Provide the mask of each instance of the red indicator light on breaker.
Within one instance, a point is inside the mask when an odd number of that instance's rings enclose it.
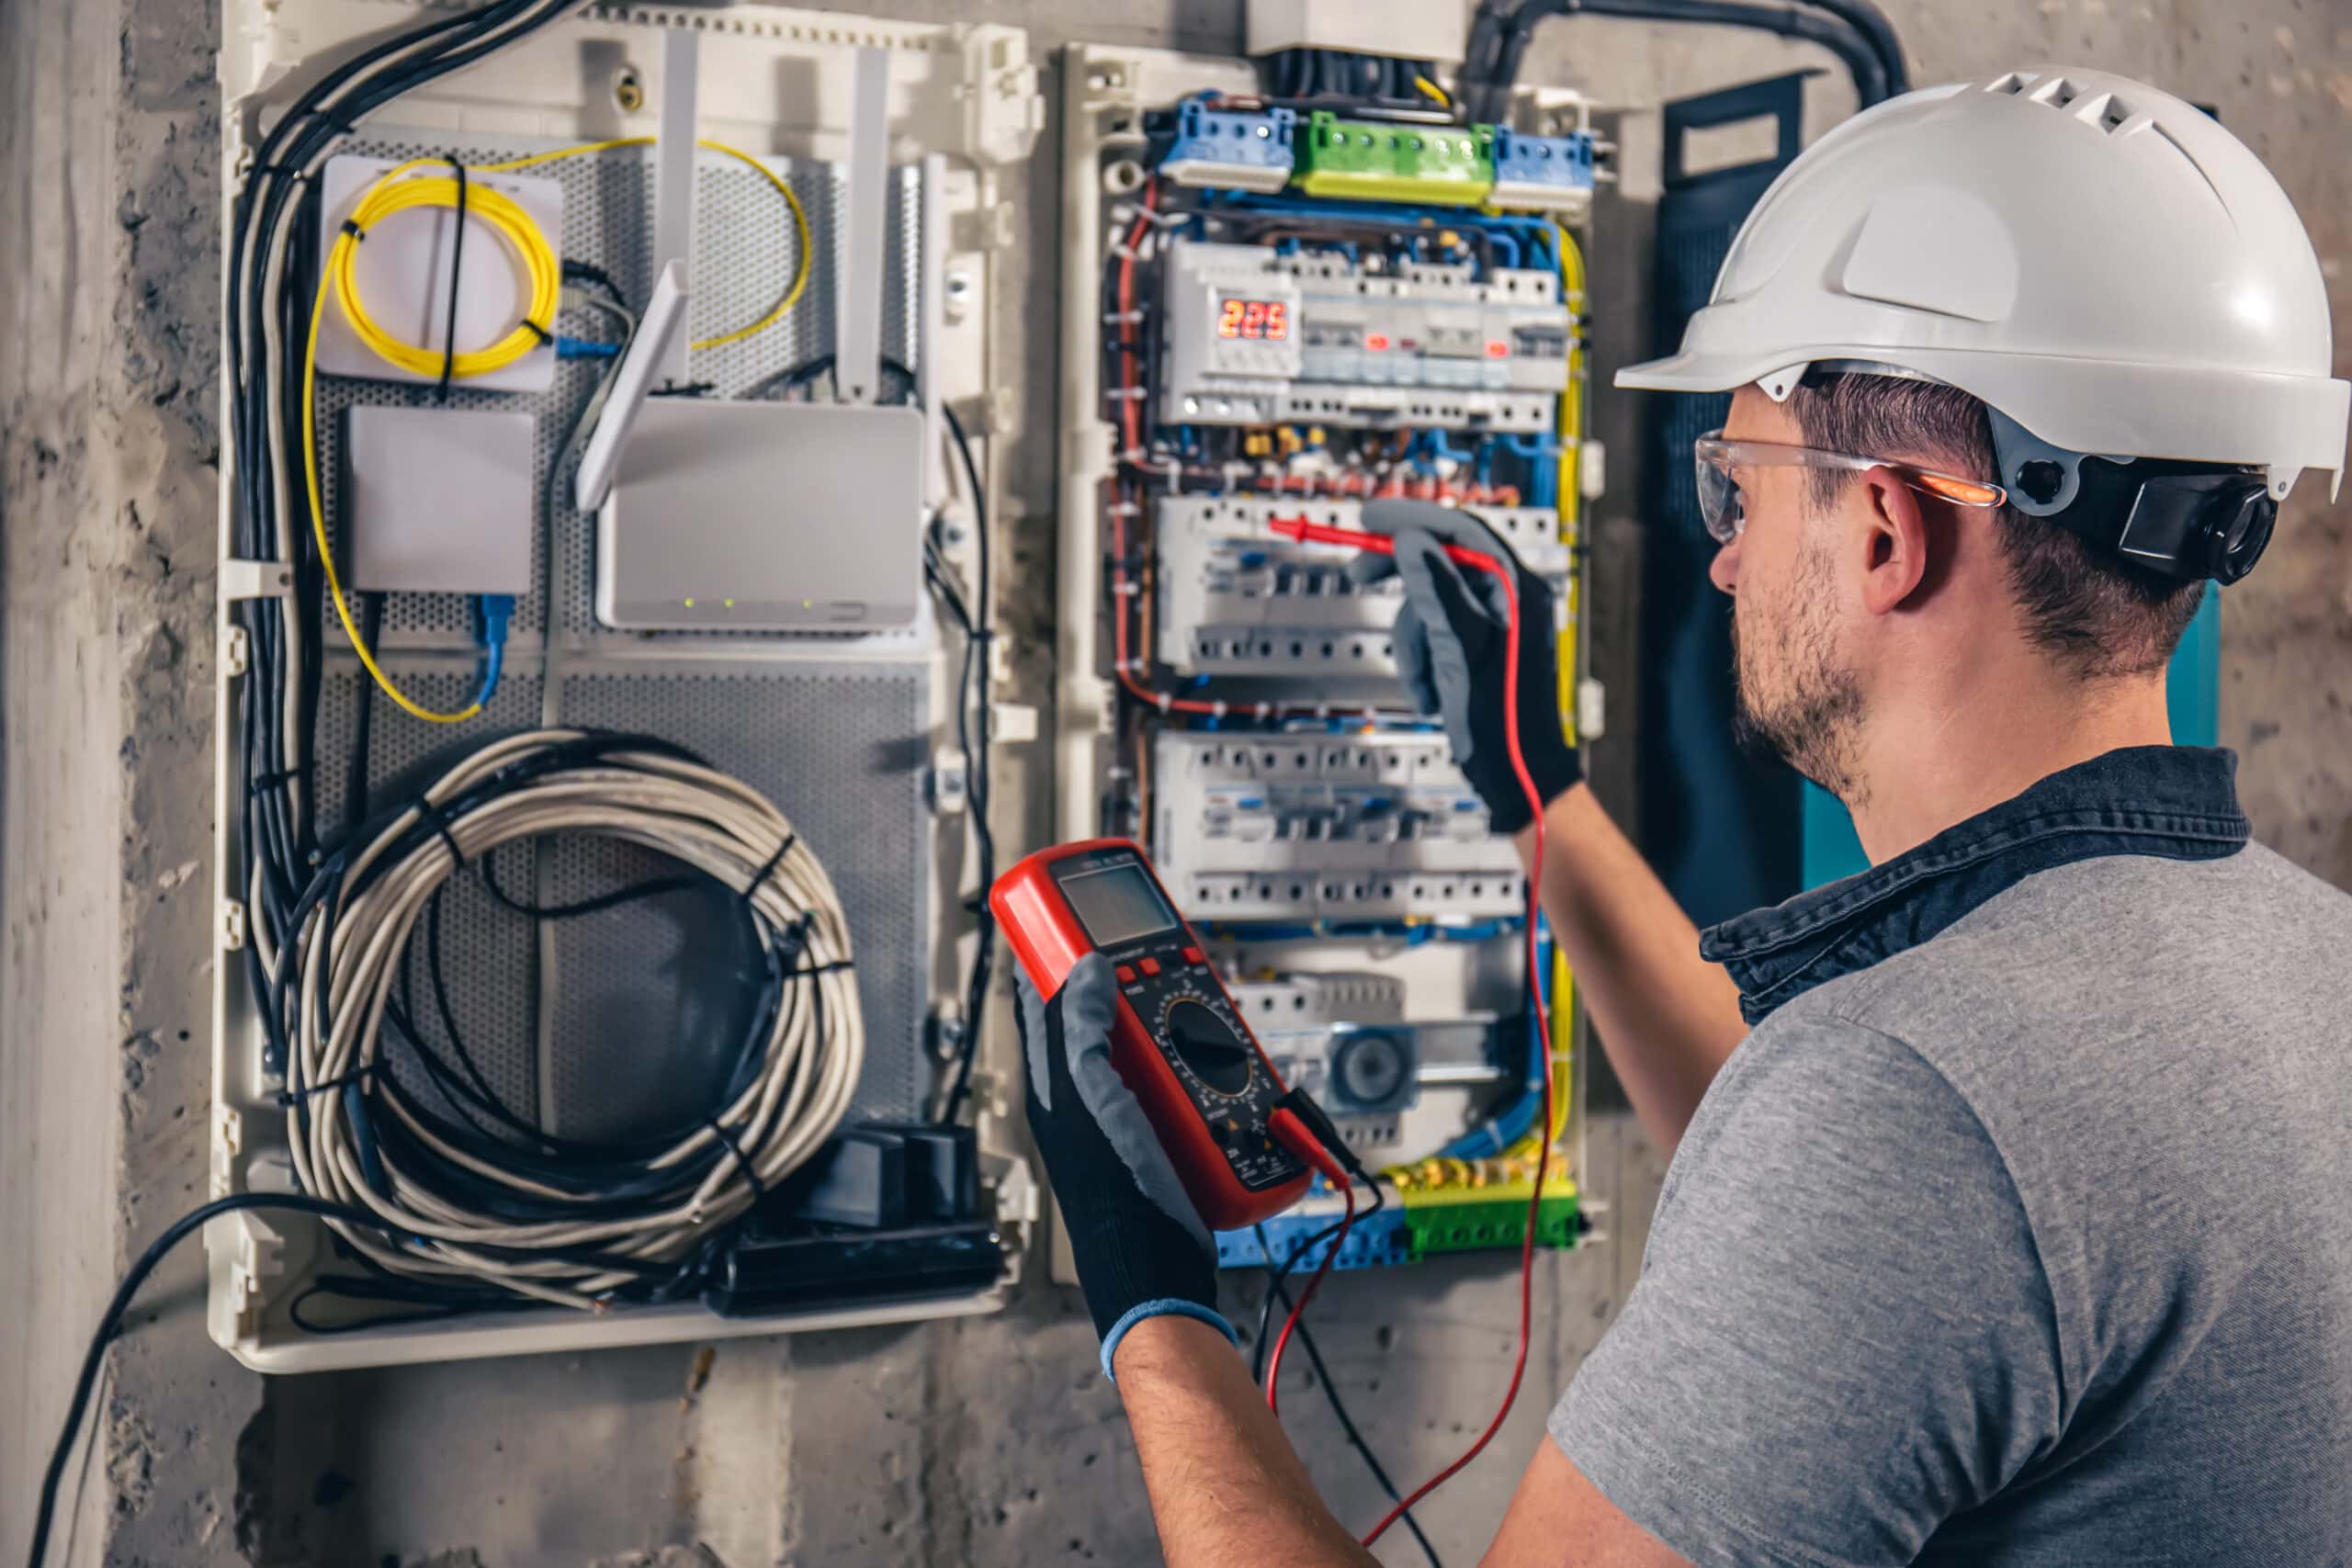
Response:
[[[1510,357],[1510,350],[1509,344],[1501,340],[1489,340],[1485,344],[1485,353],[1487,357],[1498,359]]]
[[[1390,340],[1387,335],[1379,333],[1366,334],[1363,340],[1363,349],[1372,352],[1385,352],[1390,346]]]

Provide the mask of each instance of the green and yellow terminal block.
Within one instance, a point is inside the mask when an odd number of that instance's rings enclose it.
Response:
[[[1158,166],[1163,175],[1181,185],[1272,194],[1287,186],[1321,199],[1577,213],[1590,201],[1595,179],[1593,138],[1586,131],[1554,137],[1528,135],[1493,125],[1348,119],[1328,110],[1312,111],[1302,126],[1291,109],[1232,110],[1193,98],[1180,107]]]

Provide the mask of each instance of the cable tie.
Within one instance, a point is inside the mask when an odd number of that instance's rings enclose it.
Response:
[[[767,1191],[765,1185],[734,1137],[725,1128],[714,1115],[704,1122],[718,1139],[735,1158],[753,1193],[753,1202],[755,1206],[765,1199]],[[691,1216],[693,1223],[700,1224],[702,1216],[698,1207]]]
[[[1224,700],[1220,699],[1213,702],[1211,705],[1211,716],[1221,719],[1228,714],[1228,705]]]
[[[1256,706],[1256,716],[1262,721],[1272,717],[1275,712],[1275,706],[1272,703],[1261,701]]]
[[[1111,255],[1132,262],[1137,262],[1143,259],[1139,252],[1122,242],[1114,243],[1107,248]]]
[[[346,217],[341,224],[341,231],[349,236],[356,242],[363,242],[367,237],[367,231],[353,219]]]
[[[1155,694],[1157,705],[1160,712],[1164,715],[1171,711],[1173,704],[1172,694],[1163,691]]]
[[[1114,400],[1140,400],[1147,395],[1143,389],[1133,387],[1124,387],[1107,389],[1102,395],[1107,399]]]
[[[757,870],[751,881],[739,894],[740,899],[747,906],[752,905],[756,896],[785,856],[797,844],[797,833],[787,832],[775,851]],[[811,913],[805,913],[800,917],[805,932],[805,922],[813,917]]]
[[[435,830],[447,846],[454,863],[453,870],[463,870],[469,863],[454,835],[450,822],[438,807],[429,796],[420,795],[415,802],[415,809]]]
[[[455,173],[456,197],[448,305],[447,312],[443,363],[435,389],[436,402],[447,404],[454,373],[458,297],[469,194],[466,167],[453,152],[445,157]]]
[[[378,1064],[371,1060],[340,1076],[303,1086],[298,1089],[282,1089],[275,1096],[276,1103],[282,1109],[291,1109],[306,1100],[311,1095],[337,1090],[353,1084],[364,1084],[377,1071]]]
[[[1116,325],[1139,324],[1146,320],[1146,313],[1139,310],[1106,313],[1102,319],[1104,324]]]
[[[521,325],[534,333],[539,340],[542,346],[554,343],[556,339],[546,327],[526,316],[521,319]]]
[[[1137,596],[1140,592],[1139,585],[1133,581],[1123,578],[1114,584],[1114,592],[1118,596],[1130,598]]]
[[[256,775],[250,780],[248,787],[249,796],[256,798],[267,791],[296,780],[301,776],[301,770],[289,768]]]
[[[1105,509],[1108,514],[1116,517],[1136,516],[1141,513],[1142,509],[1139,504],[1133,502],[1118,502]]]

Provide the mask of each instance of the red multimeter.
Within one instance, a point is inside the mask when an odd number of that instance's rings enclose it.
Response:
[[[1215,1230],[1234,1229],[1265,1220],[1294,1204],[1309,1187],[1309,1168],[1271,1134],[1268,1124],[1284,1089],[1138,846],[1125,839],[1101,839],[1052,848],[1027,857],[996,880],[989,906],[1013,953],[1042,996],[1054,996],[1080,958],[1099,950],[1115,967],[1121,1000],[1111,1035],[1112,1063],[1140,1103],[1204,1222]]]

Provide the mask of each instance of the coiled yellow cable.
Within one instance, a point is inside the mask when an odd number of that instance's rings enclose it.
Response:
[[[488,185],[469,184],[463,194],[465,217],[480,221],[501,240],[522,271],[526,301],[520,321],[505,335],[485,348],[456,351],[453,355],[402,341],[383,329],[368,311],[357,285],[356,265],[362,241],[380,221],[418,208],[457,209],[460,197],[458,180],[449,175],[401,177],[432,159],[416,159],[397,166],[369,187],[351,213],[330,253],[325,274],[339,308],[360,342],[385,362],[419,378],[438,378],[447,358],[452,379],[481,376],[511,365],[542,344],[552,342],[561,284],[560,264],[554,248],[534,220],[514,198]]]
[[[446,354],[393,338],[367,314],[354,270],[358,245],[375,222],[417,207],[456,209],[458,182],[451,175],[408,178],[411,171],[447,160],[420,157],[390,168],[368,189],[335,240],[324,267],[325,283],[315,294],[304,359],[302,403],[305,479],[312,530],[333,604],[348,640],[378,687],[402,711],[424,722],[450,724],[467,721],[482,712],[480,700],[451,713],[426,708],[403,693],[382,668],[358,628],[340,581],[325,522],[318,468],[315,391],[319,332],[330,291],[359,339],[388,363],[423,378],[439,378]],[[482,218],[521,265],[527,287],[525,313],[513,331],[483,350],[458,351],[448,367],[452,379],[481,376],[513,363],[552,335],[561,281],[560,259],[535,220],[514,200],[491,186],[468,185],[466,216]],[[693,350],[712,349],[746,339],[778,321],[804,294],[811,273],[811,239],[805,210],[787,182],[755,157],[717,141],[698,139],[697,145],[737,159],[753,169],[782,195],[794,220],[797,243],[795,276],[779,300],[763,317],[741,328],[691,344]],[[590,143],[492,164],[466,166],[468,174],[510,173],[574,156],[654,142],[653,137],[634,137]]]
[[[791,214],[796,230],[797,260],[795,275],[786,290],[764,315],[744,327],[690,344],[692,349],[702,352],[744,340],[778,321],[804,294],[811,273],[811,236],[805,210],[788,183],[759,159],[730,145],[703,137],[695,145],[733,158],[749,166],[782,196]],[[511,173],[576,156],[621,148],[653,145],[657,138],[643,136],[603,141],[472,167],[482,173]]]

